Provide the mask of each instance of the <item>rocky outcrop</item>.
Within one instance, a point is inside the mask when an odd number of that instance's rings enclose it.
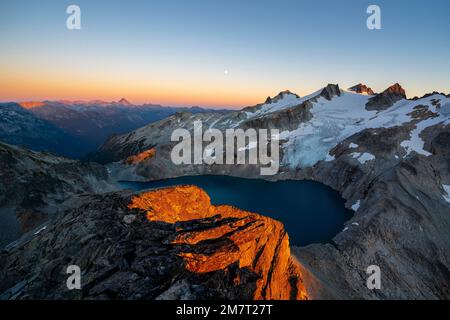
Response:
[[[363,84],[360,83],[356,85],[349,88],[348,90],[351,91],[361,94],[370,95],[375,95],[374,91],[369,87]]]
[[[302,283],[300,267],[290,255],[289,240],[282,224],[269,218],[228,206],[212,206],[207,194],[201,189],[189,185],[152,191],[135,195],[125,192],[81,197],[76,208],[68,210],[30,241],[1,254],[0,259],[0,297],[4,299],[233,299],[306,299],[307,295]],[[81,290],[68,290],[66,286],[66,270],[69,265],[78,265],[82,271]]]
[[[140,162],[148,160],[154,157],[156,153],[156,151],[154,148],[150,148],[150,149],[144,151],[136,155],[131,156],[124,160],[124,163],[128,165],[134,165],[140,163]]]
[[[270,113],[269,115],[265,115],[258,117],[253,118],[244,122],[241,126],[245,129],[251,128],[258,129],[277,129],[282,128],[289,131],[294,130],[303,122],[309,121],[313,117],[310,111],[312,104],[308,101],[304,102],[304,103],[275,112]]]
[[[366,109],[370,111],[375,110],[379,111],[388,109],[390,107],[396,102],[402,99],[406,99],[406,94],[404,89],[397,83],[386,89],[386,90],[370,99],[366,105]]]
[[[113,189],[113,185],[108,182],[106,169],[98,164],[90,163],[84,163],[55,156],[45,153],[36,152],[0,143],[0,225],[2,235],[0,243],[0,247],[16,239],[22,234],[29,231],[48,220],[51,216],[65,208],[67,200],[84,193],[100,192]],[[17,229],[14,233],[10,233],[12,229]]]
[[[282,91],[272,98],[270,96],[266,99],[265,104],[277,103],[278,102],[283,99],[286,95],[292,95],[296,97],[296,98],[300,98],[297,94],[290,92],[292,91],[286,90],[284,91]]]
[[[342,95],[341,94],[341,92],[339,88],[339,85],[335,84],[329,84],[321,91],[320,96],[321,96],[330,101],[333,97]]]

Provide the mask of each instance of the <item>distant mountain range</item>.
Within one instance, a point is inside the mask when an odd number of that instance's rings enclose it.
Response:
[[[63,156],[75,158],[81,158],[94,151],[111,136],[128,132],[148,124],[165,118],[179,112],[201,113],[214,111],[225,114],[226,110],[215,110],[196,107],[169,107],[149,104],[135,105],[123,98],[117,102],[108,102],[99,100],[89,101],[35,101],[15,103],[0,103],[0,141],[22,146],[39,151],[47,151]]]
[[[56,126],[47,120],[39,118],[29,111],[23,108],[19,105],[15,103],[0,104],[0,141],[15,145],[21,146],[38,151],[45,151],[71,158],[77,158],[90,151],[93,146],[72,134]]]

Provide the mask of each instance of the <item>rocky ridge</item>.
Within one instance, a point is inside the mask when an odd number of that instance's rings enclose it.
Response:
[[[371,95],[375,95],[374,91],[369,87],[365,85],[360,83],[361,84],[358,84],[349,88],[348,90],[351,91],[361,94]]]
[[[406,99],[406,94],[404,89],[397,83],[386,89],[386,90],[370,99],[369,100],[366,105],[366,109],[370,111],[371,110],[385,110],[392,106],[396,102],[402,99]]]
[[[77,206],[64,212],[46,229],[29,241],[0,255],[0,298],[5,299],[265,299],[308,299],[302,283],[300,267],[290,255],[289,240],[282,224],[269,218],[228,206],[212,206],[207,194],[201,189],[191,186],[181,186],[151,191],[134,195],[128,192],[120,192],[101,195],[87,195],[79,199]],[[82,290],[68,290],[66,286],[66,268],[70,265],[78,265],[82,271]]]

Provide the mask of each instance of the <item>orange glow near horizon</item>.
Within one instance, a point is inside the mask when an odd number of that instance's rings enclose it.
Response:
[[[31,59],[28,52],[5,53],[5,59],[0,61],[0,102],[12,101],[16,102],[33,101],[82,100],[87,101],[94,100],[117,101],[124,97],[133,104],[159,104],[165,106],[192,106],[239,109],[264,102],[268,95],[273,96],[287,89],[302,96],[309,94],[330,83],[338,83],[342,89],[358,83],[360,79],[345,80],[341,83],[338,75],[328,75],[324,77],[311,72],[307,82],[295,77],[296,73],[277,74],[270,69],[239,68],[228,70],[204,63],[200,67],[176,61],[170,65],[155,62],[147,66],[137,59],[122,59],[101,55],[97,53],[88,59],[80,59],[76,54],[62,55],[57,52],[36,52]],[[432,83],[428,85],[431,89],[420,87],[416,82],[409,86],[401,79],[395,79],[407,90],[407,95],[411,97],[435,90],[441,90]],[[374,84],[367,83],[373,90],[380,92],[394,83],[378,81]],[[301,84],[300,88],[291,86]]]
[[[240,108],[259,103],[264,101],[268,94],[275,94],[279,91],[271,92],[269,88],[256,88],[256,86],[247,85],[241,81],[234,81],[229,75],[223,74],[212,81],[203,80],[199,77],[181,80],[173,78],[169,75],[165,77],[155,75],[151,77],[135,75],[130,72],[125,72],[121,74],[117,72],[104,72],[70,70],[60,71],[53,69],[42,70],[34,65],[32,72],[25,66],[10,71],[7,65],[0,76],[0,101],[26,102],[33,101],[82,100],[86,101],[93,100],[116,101],[125,98],[132,103],[137,104],[149,103],[170,106],[196,106],[220,108]]]
[[[36,61],[24,60],[19,56],[7,61],[0,61],[0,89],[0,101],[6,102],[11,101],[17,102],[70,100],[71,101],[89,101],[94,100],[117,101],[124,97],[133,104],[157,104],[165,106],[195,106],[215,108],[225,108],[238,109],[264,102],[268,95],[273,96],[287,89],[302,96],[313,92],[329,83],[337,83],[332,81],[323,82],[319,79],[311,77],[309,83],[303,84],[301,89],[288,87],[292,84],[299,83],[294,79],[272,75],[269,71],[259,78],[250,72],[225,72],[221,70],[213,70],[206,68],[197,70],[193,70],[189,67],[179,70],[175,68],[162,70],[158,66],[150,70],[141,70],[132,65],[120,65],[110,61],[89,61],[85,64],[76,63],[68,65],[57,57],[36,57]],[[421,95],[422,88],[415,86],[405,86],[408,96]],[[377,88],[372,87],[375,91],[382,92],[384,84],[378,84]],[[341,89],[346,89],[347,85],[340,84]],[[386,82],[386,87],[392,84]]]
[[[150,84],[139,86],[131,86],[127,88],[127,84],[109,83],[102,84],[95,81],[85,82],[84,85],[75,81],[66,81],[62,82],[54,81],[42,81],[38,79],[27,78],[23,78],[17,81],[13,79],[0,79],[0,86],[2,90],[0,97],[1,101],[13,101],[17,102],[71,100],[71,101],[82,100],[87,101],[94,100],[117,101],[124,97],[133,104],[142,104],[147,103],[164,105],[169,106],[189,106],[220,107],[239,108],[263,102],[267,94],[255,91],[251,92],[249,91],[241,92],[217,88],[207,87],[189,87],[177,86],[174,82],[172,87],[161,83],[157,85]]]

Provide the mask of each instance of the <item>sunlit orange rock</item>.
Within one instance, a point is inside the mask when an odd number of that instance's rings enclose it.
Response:
[[[20,102],[19,105],[24,108],[27,109],[29,109],[36,108],[44,106],[44,104],[43,102],[35,101],[28,101],[26,102]]]
[[[186,269],[191,272],[203,274],[220,270],[225,270],[231,265],[237,263],[240,268],[247,268],[259,276],[253,295],[253,299],[307,299],[307,294],[302,284],[300,269],[291,257],[288,236],[281,223],[267,217],[225,205],[215,206],[211,204],[209,196],[200,188],[193,186],[179,186],[147,192],[133,197],[128,208],[145,210],[149,220],[163,222],[171,224],[177,224],[177,232],[171,244],[179,247],[179,255],[186,261]],[[182,225],[194,220],[199,226],[194,228],[190,222],[187,228]],[[235,283],[239,283],[240,279],[234,279]]]
[[[150,159],[154,157],[156,153],[156,150],[153,148],[146,150],[136,155],[128,157],[124,161],[125,164],[132,165],[137,164],[145,160]]]

